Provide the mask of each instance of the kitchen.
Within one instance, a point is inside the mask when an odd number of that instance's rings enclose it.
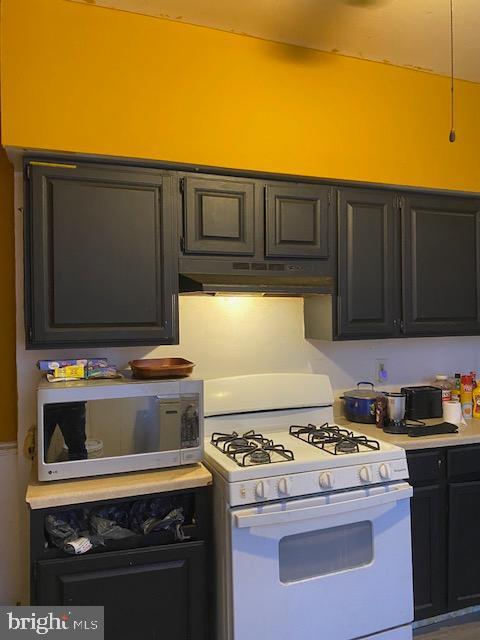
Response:
[[[245,171],[265,172],[273,180],[289,175],[329,178],[334,184],[345,180],[390,185],[453,190],[470,194],[478,192],[476,111],[479,99],[476,83],[456,81],[458,111],[457,142],[448,143],[449,84],[447,77],[331,54],[322,54],[299,48],[157,18],[73,2],[2,2],[2,140],[15,164],[16,210],[23,205],[23,149],[64,160],[73,153],[91,161],[103,157],[178,163],[176,169],[188,171],[192,166],[236,168],[235,176]],[[36,421],[35,389],[38,382],[37,359],[54,357],[105,356],[123,368],[133,358],[183,356],[196,363],[195,376],[205,378],[268,372],[326,372],[338,396],[361,380],[374,378],[378,360],[386,360],[390,388],[430,381],[435,373],[479,370],[475,336],[346,341],[304,339],[304,300],[300,298],[179,296],[180,345],[143,346],[24,350],[22,215],[15,215],[16,235],[18,423],[18,440],[21,450],[26,432]],[[19,456],[19,483],[22,502],[31,462]],[[12,300],[13,256],[6,268],[5,300]],[[435,266],[449,293],[453,288],[440,258]],[[23,563],[16,573],[27,583]],[[8,354],[16,342],[10,329]],[[358,95],[354,105],[345,98]]]

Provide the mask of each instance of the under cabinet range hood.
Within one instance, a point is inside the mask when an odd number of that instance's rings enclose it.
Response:
[[[295,279],[282,278],[273,279],[254,277],[250,279],[240,279],[204,274],[193,274],[189,276],[180,275],[180,294],[196,294],[219,295],[226,294],[235,295],[239,294],[273,296],[303,296],[309,294],[331,294],[333,285],[329,278],[313,278],[308,282],[299,282]]]
[[[306,265],[293,265],[293,269],[289,269],[290,264],[280,264],[252,263],[257,267],[250,270],[246,266],[241,269],[234,266],[229,268],[223,263],[214,263],[215,270],[208,271],[209,263],[205,260],[202,265],[194,265],[198,268],[194,270],[185,270],[185,265],[180,269],[179,290],[181,294],[233,295],[238,294],[274,296],[301,296],[315,294],[333,294],[334,285],[333,276],[316,274]],[[275,271],[268,268],[273,266],[277,267]]]

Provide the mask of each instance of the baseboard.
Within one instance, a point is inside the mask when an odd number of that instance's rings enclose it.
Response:
[[[4,454],[8,454],[12,453],[12,451],[17,449],[18,446],[16,441],[11,441],[13,442],[0,442],[0,455]]]
[[[480,605],[474,605],[466,608],[445,613],[440,615],[425,619],[416,621],[413,622],[413,627],[414,629],[435,624],[451,619],[474,613],[480,612]]]

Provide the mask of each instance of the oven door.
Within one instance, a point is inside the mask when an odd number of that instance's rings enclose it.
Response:
[[[256,638],[263,640],[351,640],[409,624],[413,618],[410,506],[411,487],[406,483],[400,482],[387,485],[231,510],[232,560],[233,640]]]

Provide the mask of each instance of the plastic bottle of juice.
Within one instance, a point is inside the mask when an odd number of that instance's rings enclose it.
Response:
[[[472,417],[472,376],[469,374],[465,374],[461,376],[461,392],[460,397],[463,415],[466,420]]]
[[[473,417],[479,419],[480,419],[480,387],[477,383],[477,385],[473,390],[472,394],[473,400]]]
[[[454,384],[451,393],[451,400],[460,402],[461,384],[461,374],[459,373],[455,373],[454,382]]]

